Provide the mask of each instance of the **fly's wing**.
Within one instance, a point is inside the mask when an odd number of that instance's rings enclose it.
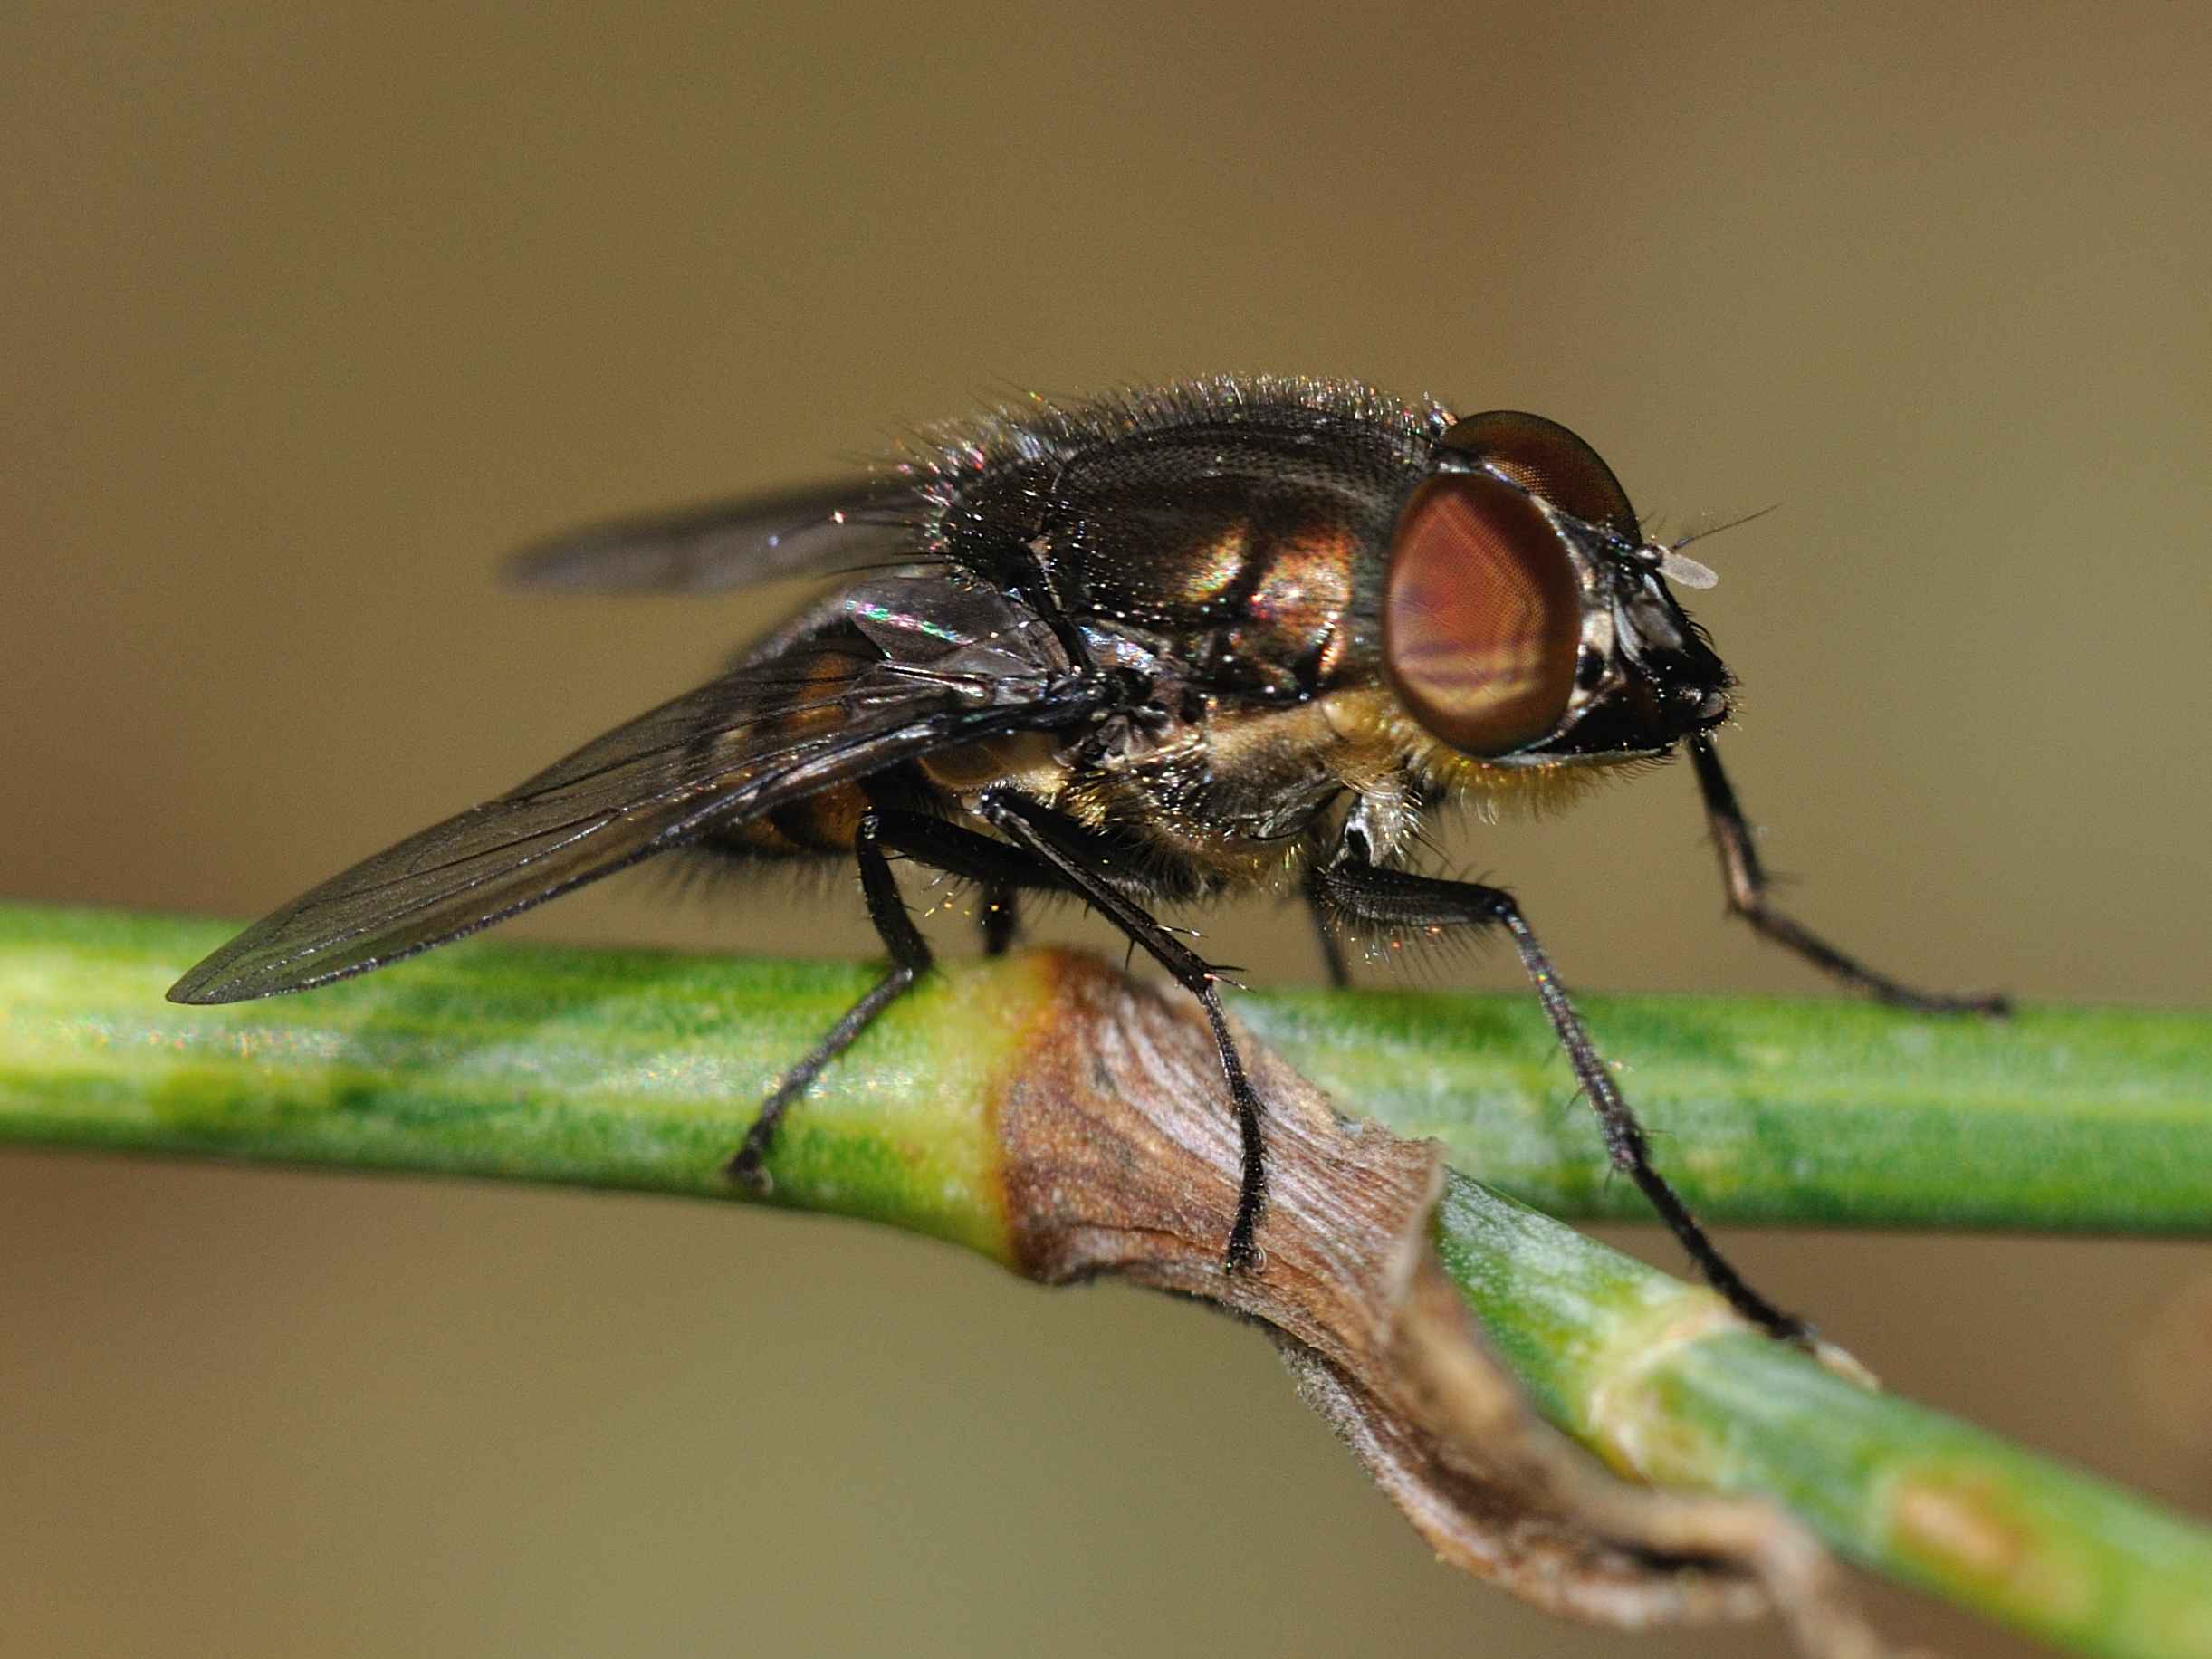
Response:
[[[845,596],[845,622],[829,636],[745,666],[614,730],[504,794],[416,834],[287,904],[191,969],[168,993],[177,1002],[223,1003],[299,990],[367,971],[474,931],[706,832],[946,745],[1083,716],[1099,701],[1092,682],[1069,676],[1057,643],[1034,614],[991,589],[962,589],[945,578],[905,578],[860,586]]]
[[[514,555],[509,574],[522,585],[573,592],[709,592],[782,578],[843,572],[914,561],[926,525],[925,503],[904,481],[862,478],[803,487],[668,513],[621,519],[550,539]]]

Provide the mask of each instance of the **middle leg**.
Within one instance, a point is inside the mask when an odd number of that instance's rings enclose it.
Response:
[[[984,953],[988,956],[1004,955],[1020,932],[1015,885],[1008,881],[985,882],[982,896],[982,907],[979,917]]]
[[[1260,1103],[1247,1077],[1215,985],[1219,972],[1154,919],[1114,877],[1123,861],[1095,832],[1058,812],[1008,790],[987,791],[981,803],[982,816],[1021,849],[1053,869],[1062,883],[1113,922],[1133,944],[1143,948],[1201,1002],[1211,1026],[1239,1123],[1242,1167],[1238,1204],[1223,1258],[1230,1271],[1254,1270],[1260,1261],[1255,1231],[1265,1203],[1266,1175]]]
[[[1320,888],[1318,874],[1308,875],[1300,896],[1313,926],[1329,987],[1336,990],[1348,989],[1350,975],[1345,955],[1332,922],[1329,906]]]
[[[1635,1184],[1711,1285],[1738,1314],[1778,1338],[1803,1343],[1810,1335],[1805,1322],[1783,1311],[1750,1286],[1719,1251],[1679,1196],[1654,1166],[1645,1132],[1623,1097],[1542,946],[1512,897],[1500,888],[1421,877],[1372,864],[1365,839],[1354,831],[1335,861],[1317,871],[1314,890],[1334,913],[1352,921],[1384,926],[1424,928],[1460,925],[1502,928],[1511,938],[1583,1092],[1597,1113],[1610,1161]]]

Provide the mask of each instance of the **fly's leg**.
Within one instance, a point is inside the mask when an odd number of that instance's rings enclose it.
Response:
[[[991,942],[990,916],[1004,915],[1010,937],[1014,892],[1021,887],[1058,888],[1065,886],[1053,870],[1000,841],[915,814],[877,809],[864,815],[855,835],[855,852],[868,914],[892,960],[890,971],[832,1027],[811,1053],[788,1072],[765,1101],[726,1173],[758,1193],[771,1190],[764,1162],[787,1108],[809,1087],[826,1066],[847,1049],[933,964],[933,954],[907,913],[886,854],[896,852],[962,878],[982,882],[997,911],[986,911],[986,942]]]
[[[912,812],[880,810],[876,813],[882,846],[918,864],[983,887],[988,903],[1003,902],[1010,915],[1020,891],[1068,892],[1069,885],[1054,868],[1018,847],[937,819]]]
[[[985,883],[982,893],[982,906],[979,917],[985,956],[995,956],[1005,954],[1020,931],[1015,887],[1010,882],[991,881]]]
[[[803,1060],[788,1071],[763,1103],[741,1147],[726,1166],[728,1176],[763,1194],[772,1186],[763,1164],[785,1111],[829,1062],[848,1048],[889,1005],[909,990],[933,962],[932,953],[909,916],[883,849],[883,814],[872,811],[863,816],[856,832],[854,847],[867,909],[893,964],[883,979],[847,1012]]]
[[[1344,990],[1349,988],[1350,977],[1346,959],[1331,921],[1327,906],[1319,890],[1317,875],[1309,875],[1303,889],[1303,900],[1313,925],[1326,979],[1332,989]]]
[[[1710,738],[1700,734],[1690,740],[1692,761],[1717,849],[1731,914],[1742,917],[1757,934],[1787,948],[1820,970],[1882,1002],[1923,1012],[1968,1012],[2001,1017],[2010,1013],[2010,1001],[2002,995],[1973,996],[1922,992],[1876,972],[1832,945],[1768,903],[1768,878],[1758,859],[1749,828]]]
[[[1266,1173],[1259,1099],[1250,1083],[1230,1032],[1216,986],[1217,971],[1159,924],[1116,883],[1111,865],[1114,850],[1092,831],[1055,811],[1005,790],[985,792],[979,806],[983,818],[1015,844],[1056,872],[1061,882],[1113,922],[1135,945],[1143,948],[1202,1003],[1216,1040],[1221,1064],[1237,1114],[1241,1146],[1241,1175],[1237,1209],[1223,1259],[1230,1271],[1252,1271],[1259,1261],[1255,1231],[1265,1203]]]
[[[1019,895],[1024,891],[1067,892],[1068,885],[1053,868],[1009,843],[915,812],[880,812],[884,845],[918,863],[981,887],[982,902],[979,920],[986,955],[998,956],[1010,948],[1019,932]]]
[[[1365,836],[1350,830],[1335,861],[1317,872],[1314,890],[1333,913],[1347,920],[1387,927],[1432,928],[1453,925],[1501,928],[1510,936],[1584,1093],[1596,1110],[1610,1160],[1639,1188],[1709,1283],[1739,1315],[1777,1338],[1803,1343],[1809,1328],[1752,1289],[1723,1257],[1652,1162],[1646,1134],[1623,1098],[1545,952],[1511,895],[1497,887],[1424,877],[1373,865]]]

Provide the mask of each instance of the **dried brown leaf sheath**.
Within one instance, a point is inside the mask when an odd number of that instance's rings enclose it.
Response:
[[[1319,1091],[1243,1035],[1267,1108],[1270,1180],[1259,1272],[1225,1274],[1220,1254],[1238,1194],[1238,1136],[1212,1040],[1188,998],[1162,996],[1086,958],[1058,955],[1057,985],[999,1099],[999,1136],[1010,1231],[1023,1271],[1048,1284],[1108,1273],[1216,1303],[1268,1328],[1307,1399],[1332,1424],[1441,1558],[1552,1611],[1626,1626],[1779,1614],[1810,1652],[1856,1655],[1879,1650],[1836,1598],[1826,1557],[1804,1530],[1765,1503],[1663,1492],[1623,1482],[1532,1412],[1441,1268],[1429,1241],[1443,1168],[1438,1147],[1337,1116]]]

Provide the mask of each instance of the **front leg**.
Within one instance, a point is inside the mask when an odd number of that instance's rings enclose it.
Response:
[[[1977,996],[1923,992],[1882,974],[1834,946],[1768,902],[1768,877],[1757,855],[1751,831],[1709,737],[1701,734],[1690,740],[1691,756],[1727,887],[1728,909],[1765,937],[1784,946],[1830,975],[1882,1002],[1924,1012],[1971,1012],[2000,1017],[2010,1013],[2010,1000],[2002,995]]]
[[[1502,928],[1511,938],[1580,1086],[1599,1117],[1610,1161],[1633,1181],[1712,1286],[1739,1315],[1780,1339],[1803,1342],[1810,1336],[1805,1322],[1782,1311],[1749,1286],[1721,1254],[1652,1163],[1646,1134],[1623,1098],[1543,948],[1511,895],[1498,887],[1425,877],[1374,865],[1365,835],[1355,825],[1347,827],[1337,856],[1316,873],[1311,889],[1318,901],[1345,921],[1374,926],[1429,930],[1458,925]]]

